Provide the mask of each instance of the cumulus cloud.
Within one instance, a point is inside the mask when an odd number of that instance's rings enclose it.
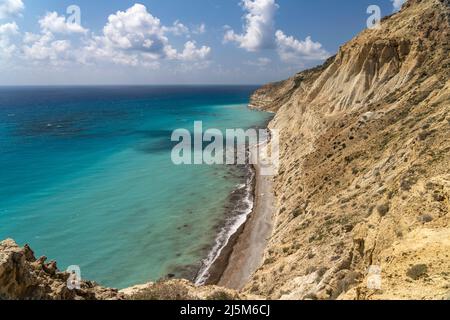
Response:
[[[287,36],[280,30],[276,32],[276,37],[277,49],[280,57],[282,61],[287,62],[296,62],[301,59],[310,60],[321,60],[325,59],[329,57],[329,53],[325,50],[323,48],[321,43],[312,41],[311,37],[308,36],[304,41],[300,41],[291,36]]]
[[[9,58],[13,55],[17,48],[11,41],[11,38],[19,34],[19,28],[15,22],[11,23],[8,23],[0,25],[0,57],[4,59]]]
[[[110,15],[107,23],[103,30],[103,35],[102,39],[106,45],[117,49],[135,51],[140,51],[154,54],[160,56],[165,56],[172,50],[164,33],[164,29],[161,25],[160,20],[149,13],[144,5],[136,4],[125,11],[119,11],[115,14]]]
[[[242,48],[250,52],[259,51],[263,49],[276,49],[282,61],[288,63],[297,63],[301,60],[321,60],[327,58],[329,55],[319,42],[314,42],[309,36],[303,41],[297,39],[292,36],[286,36],[282,30],[275,31],[275,14],[279,7],[275,0],[243,0],[241,4],[243,8],[247,13],[244,17],[245,22],[243,34],[237,34],[229,26],[225,26],[226,32],[224,36],[224,42],[236,42]],[[259,61],[259,65],[265,61]]]
[[[79,24],[70,22],[64,17],[55,12],[49,12],[39,20],[40,32],[36,33],[26,32],[21,35],[22,43],[12,44],[11,37],[20,35],[18,27],[15,23],[0,25],[0,55],[11,57],[13,52],[17,50],[17,58],[22,58],[32,63],[36,62],[42,64],[46,62],[52,65],[64,65],[70,63],[88,64],[99,63],[111,63],[128,66],[138,66],[155,69],[159,67],[163,61],[177,61],[181,63],[188,62],[191,66],[203,65],[199,62],[207,61],[211,53],[211,48],[207,46],[198,46],[194,40],[186,41],[179,51],[171,45],[168,35],[187,35],[192,31],[178,20],[168,26],[163,25],[159,19],[151,14],[143,4],[136,4],[124,11],[119,11],[110,15],[100,34],[91,33]]]
[[[394,11],[396,11],[400,10],[403,5],[407,0],[391,0],[391,2],[393,2]]]
[[[166,33],[181,34],[188,32],[188,28],[178,21],[169,27],[163,26],[158,18],[149,13],[144,5],[140,4],[136,4],[125,11],[119,11],[115,14],[109,16],[107,25],[103,28],[103,35],[94,38],[85,49],[95,58],[111,59],[114,63],[129,65],[145,65],[154,66],[156,61],[163,59],[189,61],[209,58],[211,47],[203,46],[198,49],[194,41],[188,41],[184,46],[184,50],[180,53],[172,47]]]
[[[26,59],[33,61],[47,61],[54,65],[60,65],[73,58],[71,48],[71,42],[67,40],[56,40],[53,34],[49,32],[40,35],[27,33],[24,40],[30,42],[30,45],[23,45],[23,52]]]
[[[163,27],[163,31],[167,33],[171,33],[178,36],[185,35],[189,34],[190,32],[189,28],[179,21],[177,19],[173,24],[172,26],[168,27]]]
[[[64,16],[60,16],[55,12],[48,12],[43,18],[39,20],[39,24],[41,28],[44,32],[47,32],[63,34],[82,33],[84,34],[88,32],[88,30],[83,28],[82,26],[76,23],[72,23],[68,22]]]
[[[37,34],[28,32],[25,32],[22,39],[22,54],[24,59],[31,62],[47,62],[52,65],[63,65],[69,62],[78,61],[77,54],[78,49],[73,48],[71,40],[65,39],[57,39],[57,35],[67,36],[68,35],[77,34],[86,35],[89,31],[76,23],[69,23],[64,16],[60,16],[55,12],[50,12],[38,21],[42,32]]]
[[[247,13],[244,18],[245,22],[243,34],[238,34],[233,30],[229,30],[225,33],[224,40],[226,42],[236,42],[242,48],[248,51],[257,51],[263,49],[271,49],[274,45],[275,21],[275,14],[279,6],[275,2],[275,0],[243,0],[241,4],[243,8]]]
[[[25,6],[22,0],[0,0],[0,19],[4,19],[10,17],[20,15],[20,14],[25,8]]]
[[[8,23],[0,25],[0,35],[11,35],[16,34],[19,32],[19,28],[18,25],[14,22],[10,23]]]
[[[203,22],[199,25],[193,26],[190,28],[182,23],[178,20],[177,20],[171,25],[173,26],[163,26],[162,29],[164,33],[168,34],[172,34],[176,36],[182,36],[191,37],[191,35],[197,35],[204,34],[206,31],[206,26]]]
[[[178,60],[189,61],[202,60],[207,59],[210,54],[211,50],[212,49],[206,46],[202,46],[201,48],[197,48],[195,41],[189,41],[185,44],[184,49],[178,56]]]

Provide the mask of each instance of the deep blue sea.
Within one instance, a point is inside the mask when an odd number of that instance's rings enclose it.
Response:
[[[248,178],[242,170],[228,166],[174,166],[170,157],[173,144],[170,140],[172,130],[179,128],[193,129],[194,121],[203,121],[204,127],[224,129],[264,126],[272,115],[249,110],[246,106],[254,87],[191,86],[187,87],[144,86],[128,87],[0,87],[0,239],[13,238],[21,245],[29,243],[37,256],[44,255],[58,262],[59,269],[64,270],[70,265],[80,265],[83,278],[94,280],[102,285],[120,288],[155,280],[172,273],[179,277],[193,277],[200,268],[202,260],[208,256],[217,236],[229,215],[231,193],[244,185]]]

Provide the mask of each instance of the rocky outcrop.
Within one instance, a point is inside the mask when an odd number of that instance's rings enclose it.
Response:
[[[115,289],[101,287],[92,281],[80,281],[78,289],[70,289],[68,283],[72,274],[58,271],[56,262],[52,261],[47,263],[45,257],[36,259],[32,250],[28,245],[20,248],[12,239],[0,242],[0,300],[227,300],[262,299],[258,296],[246,294],[215,286],[208,286],[198,287],[186,280],[176,280],[162,281],[140,285],[119,291]]]
[[[123,299],[126,295],[120,294],[117,290],[100,287],[93,282],[87,281],[81,281],[79,289],[70,290],[67,282],[71,275],[68,273],[59,272],[55,261],[46,263],[46,257],[36,259],[33,252],[29,246],[19,247],[13,240],[9,239],[4,241],[0,242],[0,300],[92,300]]]
[[[450,209],[450,11],[448,0],[409,0],[401,12],[383,20],[379,29],[367,30],[340,48],[339,53],[320,67],[299,73],[287,81],[267,85],[256,91],[252,99],[252,107],[277,112],[270,126],[280,130],[281,170],[275,181],[277,204],[274,231],[265,254],[265,264],[254,274],[245,291],[276,299],[439,299],[450,297],[450,259],[449,255]],[[367,286],[372,276],[371,270],[381,270],[381,285]]]

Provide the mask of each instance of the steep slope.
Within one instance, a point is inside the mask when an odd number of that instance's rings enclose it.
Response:
[[[275,228],[265,255],[264,265],[257,271],[247,286],[246,291],[276,299],[319,299],[446,298],[450,293],[450,94],[450,5],[448,0],[410,0],[400,12],[383,20],[379,29],[366,30],[341,48],[336,56],[329,59],[323,66],[297,74],[287,81],[264,86],[252,95],[252,107],[278,112],[270,127],[280,130],[281,170],[274,182],[278,209],[275,215]],[[382,268],[382,288],[377,290],[367,289],[368,271],[372,264]]]

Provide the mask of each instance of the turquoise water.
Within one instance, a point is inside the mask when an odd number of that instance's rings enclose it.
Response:
[[[231,192],[244,183],[248,177],[244,171],[231,166],[176,166],[172,164],[170,156],[173,145],[169,140],[173,129],[180,128],[193,129],[193,121],[203,121],[205,128],[246,128],[265,125],[270,114],[247,110],[246,103],[254,87],[22,87],[18,88],[0,88],[0,239],[11,237],[22,245],[28,242],[37,253],[58,261],[59,268],[63,270],[70,265],[79,265],[84,279],[92,279],[103,285],[121,288],[158,279],[172,272],[178,277],[193,278],[211,249],[217,235],[227,218]]]

